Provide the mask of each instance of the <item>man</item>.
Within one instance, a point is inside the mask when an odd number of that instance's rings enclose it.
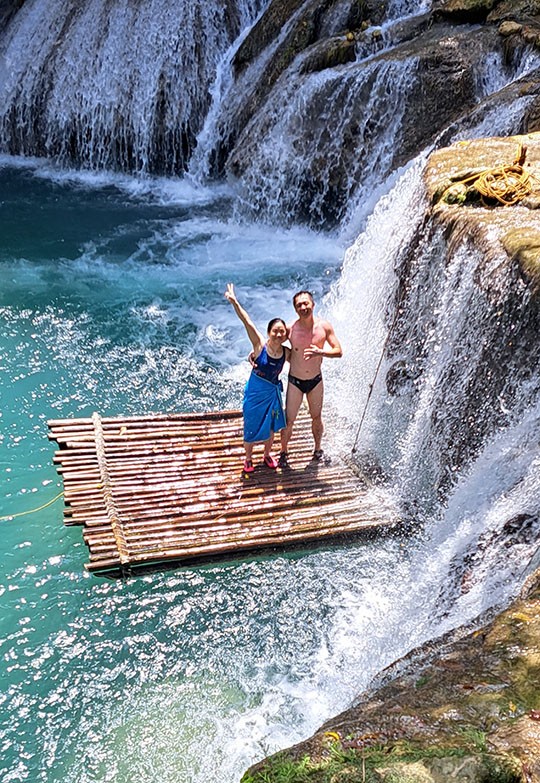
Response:
[[[291,438],[294,424],[305,394],[312,423],[312,430],[314,441],[314,459],[319,460],[323,458],[321,443],[324,430],[322,419],[323,393],[324,389],[321,368],[323,358],[341,358],[342,348],[332,326],[328,321],[315,317],[313,313],[315,303],[312,294],[307,291],[300,291],[293,296],[293,305],[298,317],[289,328],[289,339],[291,346],[290,366],[286,398],[286,413],[287,427],[281,431],[281,452],[278,465],[282,467],[288,467],[288,445]]]

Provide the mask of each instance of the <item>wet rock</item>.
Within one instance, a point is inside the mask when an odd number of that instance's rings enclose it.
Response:
[[[532,226],[528,228],[514,228],[509,230],[502,238],[502,242],[505,249],[511,258],[517,260],[521,271],[524,277],[536,293],[540,293],[540,229]]]
[[[253,207],[254,214],[274,213],[279,194],[280,208],[288,220],[312,223],[320,227],[331,227],[341,219],[360,178],[370,173],[366,152],[387,160],[388,169],[402,165],[429,143],[440,129],[476,103],[476,68],[499,38],[494,29],[457,30],[446,25],[437,25],[419,38],[407,41],[367,61],[346,63],[331,79],[309,82],[311,68],[325,66],[328,54],[347,60],[351,54],[343,46],[352,45],[347,41],[337,49],[326,49],[317,44],[297,58],[296,63],[275,84],[258,110],[250,106],[251,119],[237,138],[226,165],[227,171],[247,185],[253,176],[253,186],[246,199]],[[384,139],[384,126],[396,112],[396,101],[403,102],[403,115],[398,136],[389,150]],[[296,153],[288,159],[281,154],[279,173],[266,151],[281,143],[276,139],[285,139],[287,147]],[[301,114],[284,112],[283,105],[291,104],[299,94],[304,96]],[[403,73],[404,91],[398,96],[392,89]],[[388,172],[382,169],[378,174],[382,179]],[[385,149],[379,153],[377,147],[384,143]]]
[[[354,59],[355,53],[355,41],[348,40],[346,34],[351,7],[358,5],[350,0],[294,0],[273,0],[237,50],[232,62],[236,82],[225,103],[218,131],[220,136],[211,160],[211,173],[215,176],[221,176],[225,171],[228,158],[239,137],[256,116],[261,124],[266,124],[267,120],[264,107],[278,80],[294,67],[298,57],[307,52],[305,70],[309,72],[334,67]],[[362,9],[367,13],[370,4],[362,4]],[[228,171],[237,171],[234,162]]]
[[[233,65],[237,74],[260,54],[278,35],[293,14],[302,4],[305,0],[273,0],[238,49],[233,60]]]
[[[435,290],[455,279],[455,297],[465,296],[467,317],[460,320],[453,333],[444,336],[442,347],[452,357],[444,366],[444,396],[434,389],[429,410],[429,427],[422,442],[422,452],[430,454],[430,481],[442,499],[455,483],[461,471],[475,459],[489,435],[508,422],[508,412],[520,394],[519,390],[540,360],[540,346],[535,336],[540,328],[540,316],[531,276],[535,270],[535,241],[530,233],[538,231],[537,212],[522,206],[492,206],[481,203],[449,204],[440,201],[434,209],[432,217],[423,230],[421,256],[412,242],[411,253],[405,253],[400,278],[402,288],[408,292],[400,303],[400,310],[388,348],[388,356],[398,355],[412,366],[436,360],[428,334],[432,330],[437,335],[439,320],[433,310],[438,294],[427,302],[423,293],[429,286]],[[426,190],[430,201],[437,194],[441,182],[446,183],[462,173],[512,164],[527,148],[524,167],[540,184],[540,135],[530,135],[460,142],[432,153],[425,171]],[[467,286],[461,289],[459,278],[448,277],[447,269],[458,270],[461,250],[468,254],[470,261]],[[515,230],[517,237],[531,237],[527,243],[519,244],[514,253],[505,250],[503,238]],[[405,390],[413,406],[416,390],[413,386]],[[501,373],[500,367],[512,367],[512,373]],[[467,384],[467,395],[462,394],[464,376]],[[518,261],[517,249],[524,260]]]
[[[540,48],[540,2],[536,0],[525,0],[519,1],[507,0],[496,5],[487,18],[487,22],[499,24],[499,34],[504,37]]]
[[[499,34],[505,37],[512,35],[519,34],[522,29],[522,25],[514,21],[505,21],[501,23],[498,29]]]
[[[0,0],[0,33],[5,28],[11,19],[23,5],[24,0]]]
[[[540,694],[540,576],[538,571],[530,577],[527,592],[496,617],[491,611],[466,628],[458,629],[417,649],[379,675],[355,705],[327,723],[309,739],[252,767],[245,779],[253,783],[277,780],[277,770],[286,761],[290,775],[297,763],[306,775],[311,770],[313,780],[353,783],[363,779],[397,783],[538,783],[540,772]],[[335,760],[340,757],[344,760],[341,769]]]
[[[467,22],[472,23],[484,20],[497,3],[497,0],[445,0],[434,6],[434,13],[436,18],[443,18],[458,22]]]
[[[394,396],[397,396],[409,390],[411,385],[421,374],[421,368],[417,366],[413,366],[409,364],[404,360],[398,360],[392,364],[386,374],[385,381],[388,393]]]
[[[305,73],[321,71],[355,61],[356,56],[355,49],[355,37],[340,36],[327,39],[313,46],[308,52],[303,60],[300,70],[301,73]]]
[[[529,713],[500,728],[490,736],[490,744],[499,751],[521,756],[529,781],[540,781],[540,725]]]
[[[487,21],[496,23],[505,20],[527,21],[529,22],[536,17],[540,17],[540,0],[505,0],[495,4],[493,10],[488,16]]]

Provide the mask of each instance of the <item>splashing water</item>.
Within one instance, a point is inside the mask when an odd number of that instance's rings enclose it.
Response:
[[[59,504],[3,524],[4,555],[0,567],[2,681],[0,729],[2,780],[8,783],[131,783],[135,779],[189,783],[233,783],[254,760],[304,738],[350,702],[382,668],[422,642],[509,598],[520,582],[538,533],[538,378],[518,378],[512,398],[500,397],[500,421],[476,447],[440,503],[428,491],[447,454],[448,429],[430,427],[440,382],[463,343],[442,344],[467,313],[478,257],[461,250],[445,270],[432,262],[443,241],[434,236],[432,257],[419,243],[416,316],[437,310],[432,331],[425,330],[429,357],[423,372],[400,396],[389,396],[382,381],[377,384],[360,445],[376,454],[395,493],[408,502],[427,492],[430,501],[415,505],[421,528],[406,541],[351,542],[321,549],[107,582],[84,574],[85,549],[78,529],[62,528]],[[344,68],[342,85],[331,72],[308,77],[306,90],[290,97],[300,111],[306,99],[338,91],[344,110],[332,129],[340,138],[380,139],[355,165],[374,172],[357,193],[351,176],[340,238],[294,228],[279,230],[240,222],[232,194],[225,186],[203,188],[186,181],[59,170],[42,161],[1,159],[0,171],[6,230],[1,251],[0,329],[0,473],[3,479],[2,516],[37,508],[61,489],[46,436],[46,419],[89,415],[95,408],[108,415],[239,406],[248,345],[222,293],[230,278],[259,325],[275,314],[292,318],[291,293],[308,287],[333,323],[346,351],[343,362],[325,365],[328,407],[343,426],[332,443],[344,452],[349,449],[396,306],[395,274],[425,217],[421,178],[425,155],[379,185],[380,201],[364,231],[344,255],[343,247],[374,208],[366,193],[390,168],[387,137],[379,138],[382,125],[397,133],[393,123],[415,66],[410,62]],[[154,151],[161,84],[173,106],[167,116],[190,137],[200,130],[210,99],[190,69],[180,97],[168,56],[173,45],[192,63],[189,31],[194,9],[182,3],[139,6],[116,3],[111,17],[97,0],[83,8],[45,3],[25,3],[5,47],[4,100],[21,133],[13,149],[82,160],[91,167],[164,168]],[[330,166],[334,149],[317,123],[308,139],[313,158],[300,148],[302,113],[296,120],[280,106],[275,125],[285,136],[269,134],[247,179],[255,203],[278,206],[311,165]],[[208,45],[197,60],[207,88],[241,30],[263,7],[256,3],[241,5],[234,31],[220,26],[221,5],[208,27]],[[44,148],[34,144],[30,108],[43,93],[40,73],[52,76]],[[131,104],[121,89],[113,38],[128,59],[138,46],[150,71],[133,70]],[[101,139],[124,120],[100,109],[119,100],[131,118],[120,133],[123,145],[112,163]],[[357,86],[383,98],[371,128],[350,111]],[[14,39],[38,18],[36,38],[17,62]],[[210,140],[218,126],[223,90],[215,93],[215,110],[206,129]],[[466,390],[458,384],[449,387],[449,403],[457,411]],[[422,299],[420,280],[431,288],[439,280],[439,300]],[[496,121],[515,132],[519,114],[501,113]],[[65,74],[76,74],[92,89],[78,93],[75,78],[66,89]],[[319,216],[329,191],[315,196],[312,207]],[[271,142],[276,143],[277,177],[269,169]],[[427,444],[434,447],[435,465],[421,458]],[[51,44],[47,61],[38,59],[44,37]],[[115,23],[95,26],[86,22],[90,14]],[[175,140],[175,171],[186,164]],[[125,35],[127,21],[141,24],[135,36]],[[167,46],[158,35],[157,27],[167,30]],[[82,59],[88,49],[101,55]],[[483,93],[494,87],[481,79]],[[2,133],[14,130],[5,119]]]
[[[84,4],[54,0],[37,0],[22,7],[4,35],[0,74],[0,104],[3,108],[0,126],[0,147],[7,153],[46,156],[65,164],[75,163],[94,169],[110,169],[171,174],[183,172],[209,107],[208,91],[224,52],[261,9],[262,2],[246,0],[235,3],[210,2],[203,5],[182,0],[154,0],[141,4],[118,0],[113,3],[97,0]],[[199,31],[204,29],[204,42],[200,39]]]
[[[257,140],[256,149],[248,150],[249,166],[242,176],[242,187],[246,192],[244,200],[249,209],[263,215],[284,214],[290,218],[305,210],[309,222],[315,225],[325,225],[331,204],[333,223],[345,208],[354,211],[358,203],[390,169],[409,88],[413,82],[416,62],[413,58],[404,62],[374,62],[361,67],[351,66],[344,72],[326,70],[303,79],[301,87],[292,80],[286,90],[286,95],[276,93],[272,109],[266,109],[271,119],[265,136]],[[342,152],[343,146],[359,150],[348,168]],[[248,126],[247,136],[254,130]]]

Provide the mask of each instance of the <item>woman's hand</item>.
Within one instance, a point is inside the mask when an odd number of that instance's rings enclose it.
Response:
[[[236,295],[234,291],[234,287],[232,283],[228,283],[227,286],[224,296],[231,304],[234,304],[238,302]]]

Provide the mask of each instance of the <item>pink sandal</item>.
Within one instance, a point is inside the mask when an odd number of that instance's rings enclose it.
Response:
[[[251,460],[246,459],[244,462],[243,469],[243,473],[249,474],[254,472],[254,468],[253,464]]]
[[[272,455],[268,455],[264,456],[264,464],[268,467],[272,469],[276,469],[278,467],[278,463],[274,458]]]

